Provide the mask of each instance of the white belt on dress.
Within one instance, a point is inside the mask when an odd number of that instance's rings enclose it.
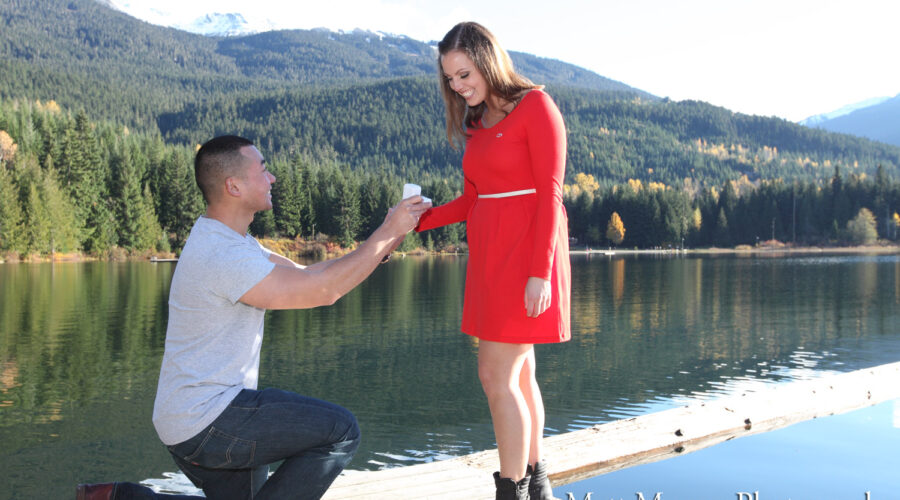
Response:
[[[502,198],[511,197],[529,194],[536,193],[536,189],[532,188],[533,189],[528,189],[506,192],[501,193],[483,194],[479,194],[477,198]]]

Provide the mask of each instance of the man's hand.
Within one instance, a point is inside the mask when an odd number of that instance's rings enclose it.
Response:
[[[529,277],[525,289],[525,295],[524,299],[527,317],[536,318],[550,307],[552,298],[550,281],[535,277]]]
[[[382,225],[386,227],[394,237],[400,237],[400,240],[393,246],[392,250],[402,242],[403,237],[417,226],[421,215],[431,208],[432,204],[429,200],[426,204],[420,195],[415,195],[403,200],[389,210]]]
[[[401,228],[406,226],[402,223],[409,220],[400,215],[405,209],[413,219],[415,223],[403,233],[403,235],[396,240],[382,259],[382,263],[388,262],[390,254],[400,246],[405,238],[406,234],[417,226],[420,216],[426,211],[432,207],[432,202],[418,195],[415,195],[403,200],[394,207],[390,208],[383,225],[387,225],[391,223],[400,224]],[[398,221],[391,220],[395,217],[400,217]]]

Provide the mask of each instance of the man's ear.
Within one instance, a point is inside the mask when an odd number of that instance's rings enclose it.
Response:
[[[235,177],[227,177],[225,180],[225,193],[231,196],[238,197],[241,195],[239,183]]]

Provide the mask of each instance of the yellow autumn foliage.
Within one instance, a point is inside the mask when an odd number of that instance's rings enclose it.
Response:
[[[18,147],[11,136],[5,130],[0,130],[0,161],[4,161],[11,162],[15,156]]]
[[[598,191],[600,187],[599,182],[591,174],[577,173],[574,177],[574,184],[565,184],[563,187],[563,196],[567,199],[574,199],[579,197],[583,192],[592,195]]]
[[[608,223],[606,233],[606,237],[616,245],[618,245],[623,241],[625,233],[624,225],[620,217],[617,212],[613,212]]]

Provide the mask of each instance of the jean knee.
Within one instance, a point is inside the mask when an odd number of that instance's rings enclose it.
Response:
[[[338,441],[346,447],[353,450],[357,449],[361,440],[361,431],[357,419],[354,414],[348,410],[341,408],[342,411],[339,419],[336,423],[335,427],[341,435]]]
[[[352,413],[348,412],[349,418],[349,424],[348,428],[347,435],[348,440],[358,443],[361,438],[361,431],[358,422],[356,418]]]

